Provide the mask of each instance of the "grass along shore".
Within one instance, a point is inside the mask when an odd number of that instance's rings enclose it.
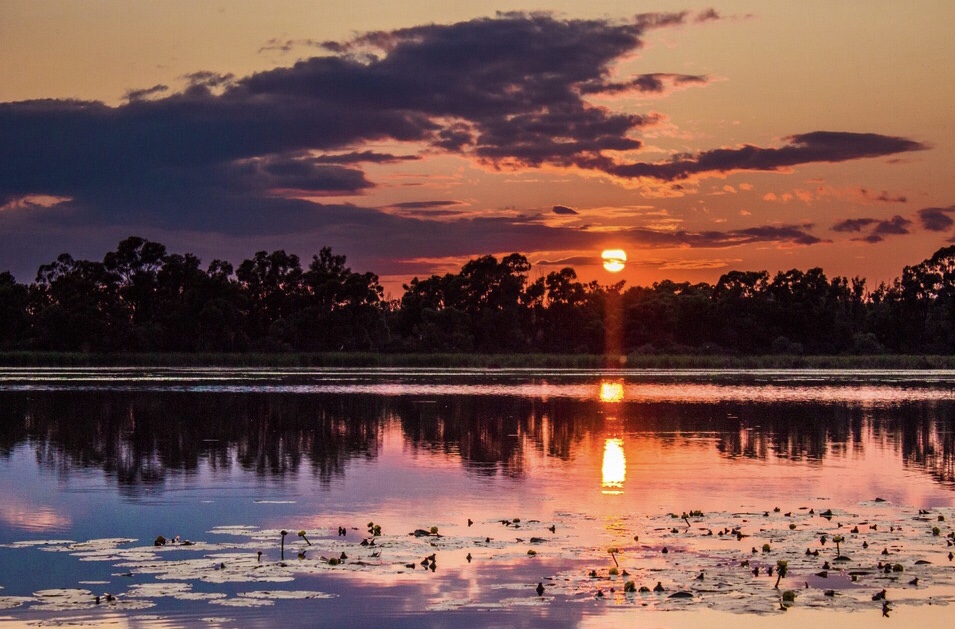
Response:
[[[832,356],[766,355],[743,356],[739,355],[630,354],[619,362],[599,355],[529,354],[469,354],[465,353],[425,354],[336,353],[114,353],[20,352],[0,352],[0,367],[196,367],[349,368],[503,368],[550,368],[595,369],[618,366],[629,369],[834,369],[955,369],[955,355],[836,355]]]

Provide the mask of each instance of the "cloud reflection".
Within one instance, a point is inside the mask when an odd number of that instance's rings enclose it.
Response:
[[[36,532],[62,530],[67,530],[73,522],[70,517],[57,513],[52,507],[41,505],[35,505],[24,502],[14,497],[4,495],[0,509],[0,520],[17,529]]]

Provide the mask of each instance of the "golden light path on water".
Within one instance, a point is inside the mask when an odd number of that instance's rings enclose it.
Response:
[[[608,438],[605,444],[602,468],[602,485],[604,494],[612,494],[621,493],[626,479],[626,458],[623,446],[623,439],[617,438]]]
[[[601,402],[608,403],[617,403],[624,400],[624,387],[622,382],[616,382],[602,381],[600,387],[599,398]]]

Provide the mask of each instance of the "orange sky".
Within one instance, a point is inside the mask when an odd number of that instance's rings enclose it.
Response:
[[[261,249],[285,249],[306,259],[328,244],[356,270],[377,272],[394,297],[412,276],[457,270],[464,261],[485,254],[525,253],[539,275],[572,265],[582,278],[645,284],[664,279],[714,282],[725,271],[822,267],[830,274],[889,280],[952,241],[954,230],[955,87],[949,79],[955,65],[955,4],[942,0],[912,4],[889,1],[768,3],[754,1],[633,3],[613,0],[496,3],[484,10],[467,1],[381,2],[122,1],[4,0],[0,10],[0,270],[10,269],[22,283],[62,251],[97,260],[124,237],[135,233],[210,261],[217,256],[237,263]],[[596,260],[604,246],[627,250],[628,268],[617,277],[603,271]],[[634,44],[610,45],[627,27]]]

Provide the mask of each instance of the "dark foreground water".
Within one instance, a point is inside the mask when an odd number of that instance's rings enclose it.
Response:
[[[939,624],[951,618],[955,581],[955,372],[849,372],[569,371],[0,369],[0,626],[240,627],[269,626],[614,626],[669,627],[804,626],[806,622],[837,622],[843,626]]]

